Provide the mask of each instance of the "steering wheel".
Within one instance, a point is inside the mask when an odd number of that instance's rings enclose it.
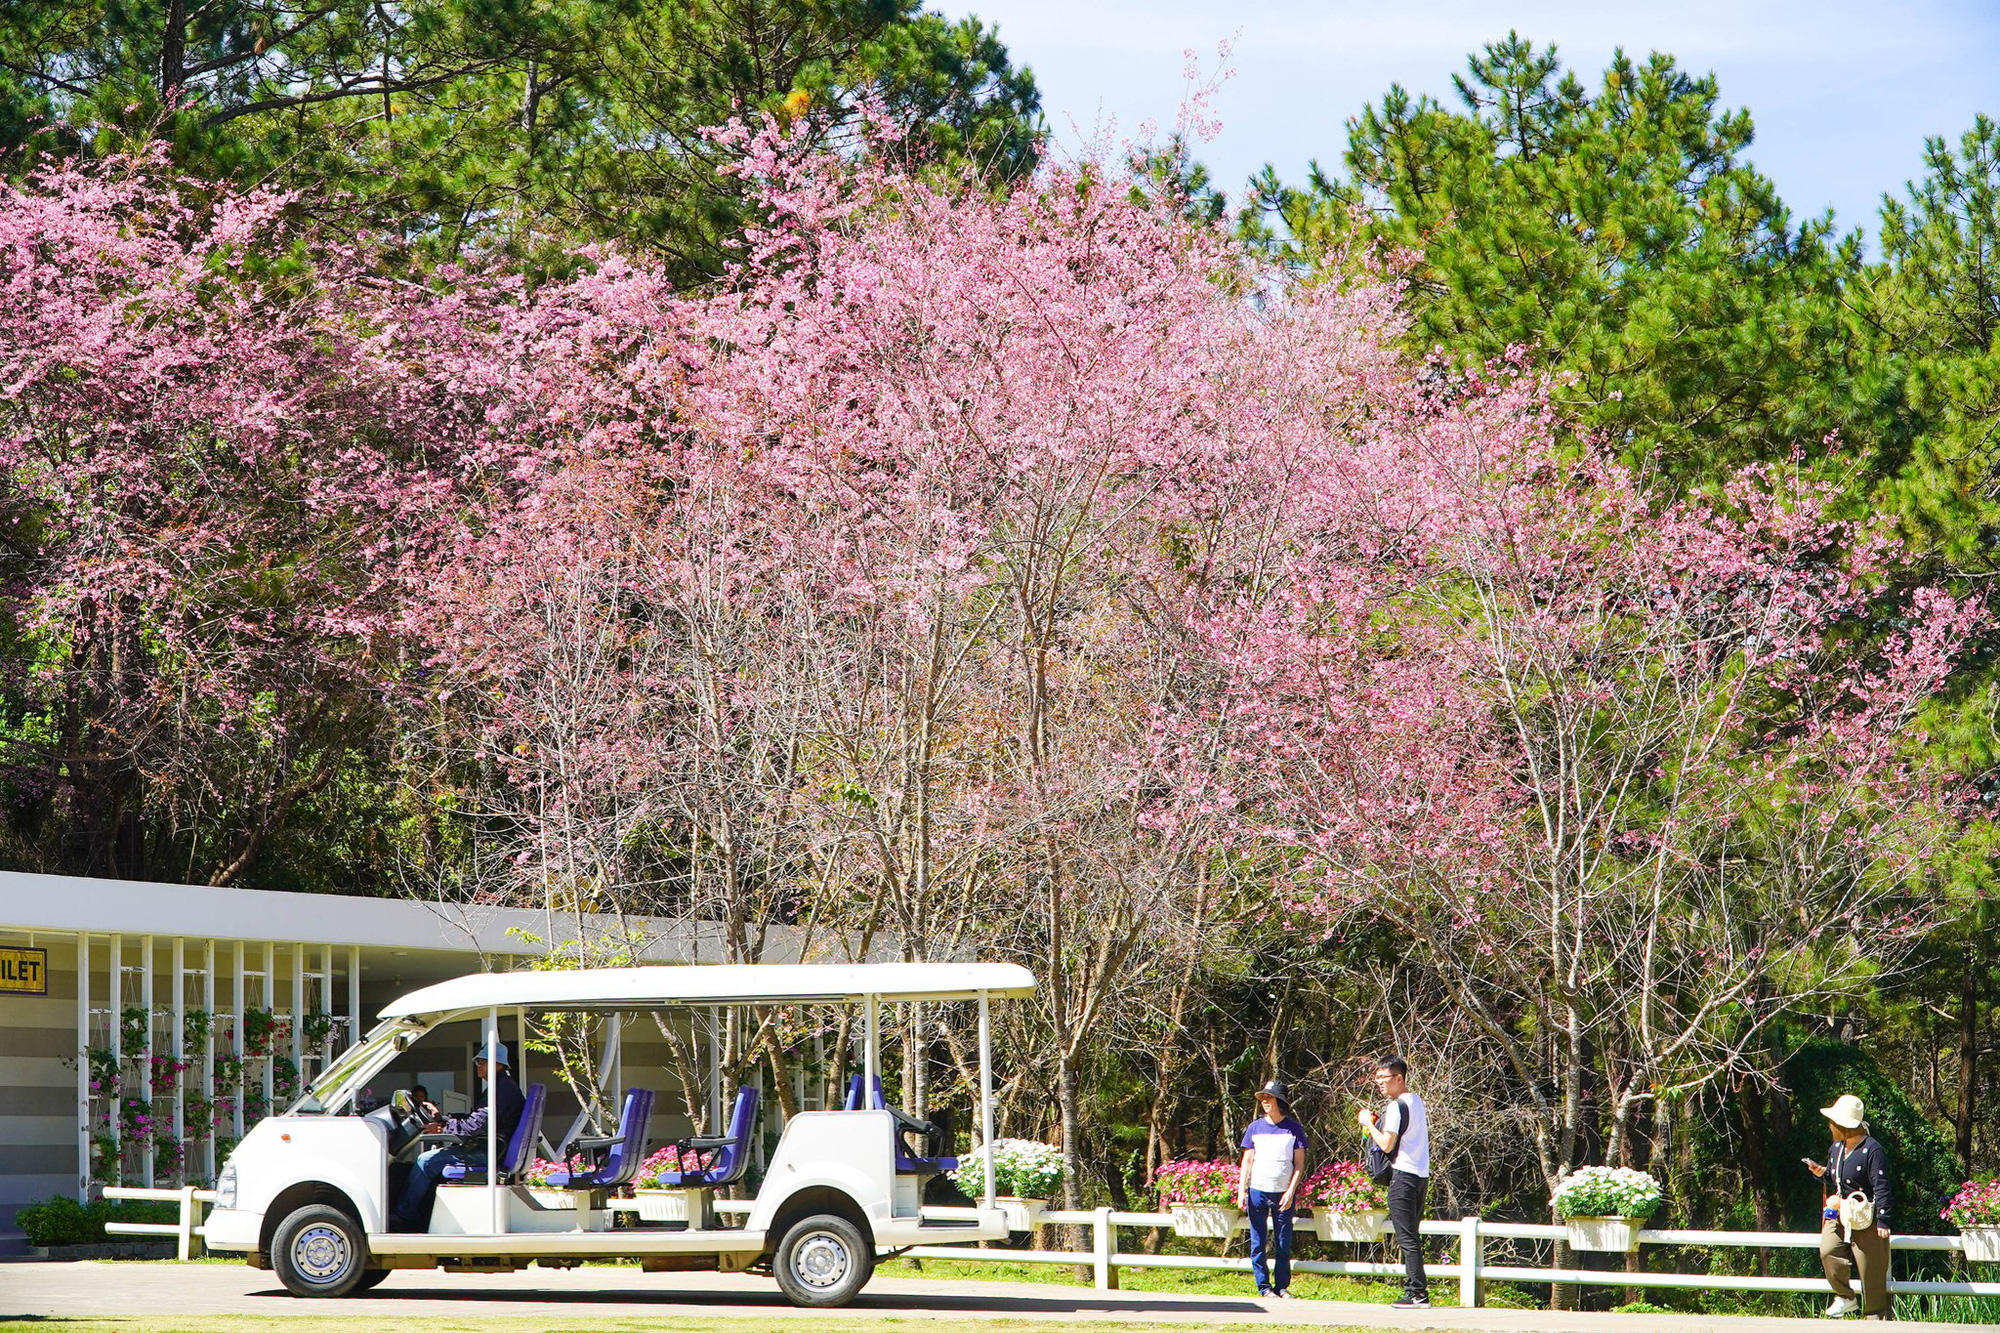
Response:
[[[392,1094],[390,1105],[394,1117],[388,1144],[390,1156],[395,1156],[422,1134],[428,1121],[426,1113],[415,1102],[407,1090],[399,1089]]]

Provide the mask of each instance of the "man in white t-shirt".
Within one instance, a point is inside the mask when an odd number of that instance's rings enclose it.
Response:
[[[1426,1309],[1430,1307],[1419,1232],[1430,1170],[1430,1158],[1427,1116],[1422,1098],[1408,1089],[1406,1061],[1393,1054],[1377,1062],[1373,1077],[1378,1092],[1389,1101],[1381,1113],[1365,1107],[1358,1112],[1361,1126],[1384,1154],[1393,1154],[1393,1173],[1387,1188],[1387,1208],[1405,1266],[1405,1294],[1395,1308]]]

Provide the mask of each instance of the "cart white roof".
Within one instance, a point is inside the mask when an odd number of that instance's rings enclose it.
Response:
[[[857,1002],[869,996],[888,1001],[1026,997],[1034,992],[1035,978],[1025,967],[1006,963],[890,963],[882,964],[694,965],[483,973],[465,976],[414,991],[380,1010],[381,1019],[479,1012],[495,1008],[578,1008],[613,1009],[758,1003]]]

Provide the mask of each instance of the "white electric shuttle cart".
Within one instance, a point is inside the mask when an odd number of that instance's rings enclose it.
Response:
[[[1031,995],[1034,977],[1011,963],[935,964],[675,966],[471,975],[416,991],[384,1008],[379,1026],[343,1055],[286,1113],[263,1120],[234,1148],[217,1181],[216,1202],[202,1233],[210,1250],[243,1253],[299,1296],[341,1296],[368,1289],[397,1267],[509,1272],[531,1263],[568,1267],[589,1259],[635,1259],[647,1271],[770,1269],[795,1304],[830,1307],[848,1302],[868,1280],[878,1254],[911,1246],[1000,1239],[1009,1231],[989,1174],[974,1222],[927,1219],[921,1201],[924,1179],[947,1166],[910,1140],[929,1129],[882,1100],[880,1004],[965,1001],[978,1008],[981,1143],[992,1142],[991,1000]],[[542,1091],[534,1087],[512,1144],[499,1137],[497,1106],[490,1102],[485,1159],[501,1168],[441,1184],[427,1233],[389,1230],[391,1162],[409,1162],[426,1146],[421,1113],[400,1093],[393,1104],[363,1115],[354,1102],[369,1080],[434,1027],[478,1019],[489,1044],[502,1040],[501,1019],[560,1013],[602,1014],[807,1005],[859,1006],[864,1054],[845,1109],[803,1112],[788,1119],[754,1196],[719,1217],[714,1196],[743,1175],[749,1130],[741,1093],[731,1135],[683,1141],[713,1171],[691,1170],[679,1183],[675,1221],[646,1222],[627,1197],[634,1165],[649,1150],[645,1125],[652,1095],[635,1089],[625,1100],[618,1136],[581,1142],[599,1161],[558,1189],[517,1183],[519,1168],[535,1156]]]

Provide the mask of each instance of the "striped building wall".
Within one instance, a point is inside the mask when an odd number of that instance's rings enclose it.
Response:
[[[0,1121],[6,1132],[0,1143],[0,1238],[16,1231],[14,1218],[21,1206],[58,1194],[75,1194],[83,1173],[79,1158],[77,1077],[73,1060],[82,1044],[77,1035],[76,949],[73,942],[38,937],[35,944],[48,950],[48,996],[0,994]]]

